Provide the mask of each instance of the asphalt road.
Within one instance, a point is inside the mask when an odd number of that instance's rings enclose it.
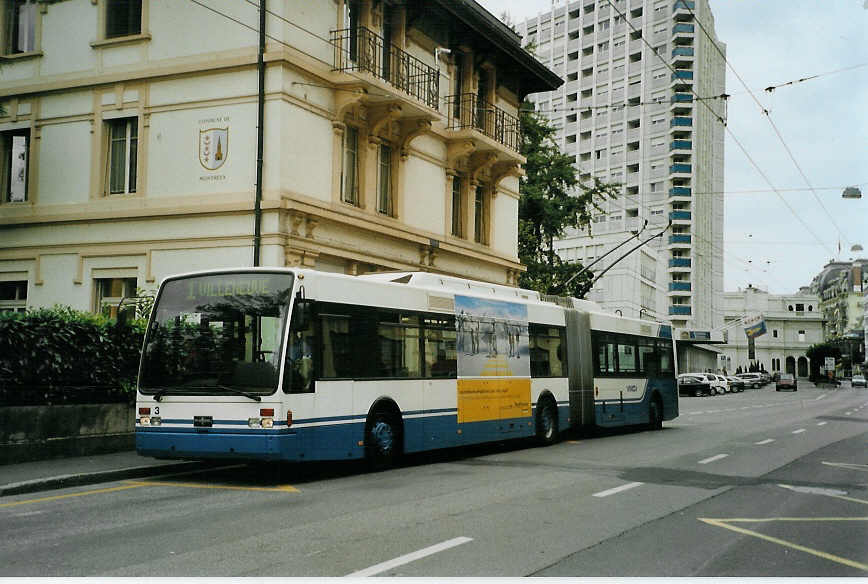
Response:
[[[797,393],[776,393],[772,387],[723,396],[681,399],[681,416],[658,432],[636,431],[569,438],[550,448],[536,448],[522,442],[413,457],[398,469],[370,474],[353,464],[288,467],[276,472],[244,466],[0,498],[0,576],[496,576],[868,576],[868,433],[868,390],[820,390],[803,383]]]

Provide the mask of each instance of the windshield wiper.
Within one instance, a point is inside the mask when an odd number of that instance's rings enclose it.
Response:
[[[176,388],[162,388],[153,395],[154,400],[159,402],[164,395],[184,395],[188,394],[184,389],[219,389],[234,394],[246,397],[257,402],[261,402],[261,397],[255,394],[247,392],[223,385],[203,385],[199,386],[184,386]]]

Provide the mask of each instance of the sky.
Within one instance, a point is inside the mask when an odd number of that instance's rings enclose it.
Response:
[[[868,257],[868,251],[850,251],[854,244],[868,249],[868,0],[710,0],[717,38],[727,44],[727,77],[728,109],[725,151],[724,289],[731,292],[750,284],[776,294],[791,294],[810,282],[829,260]],[[477,0],[497,17],[505,11],[517,23],[551,8],[552,0]],[[857,185],[863,193],[862,199],[843,199],[843,187]],[[765,88],[815,75],[819,77],[765,92]]]

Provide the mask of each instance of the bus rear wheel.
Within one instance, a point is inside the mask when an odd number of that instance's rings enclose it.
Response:
[[[559,435],[557,410],[551,399],[545,399],[539,406],[537,411],[536,428],[537,441],[542,445],[550,445],[556,443]]]
[[[366,456],[369,465],[372,470],[381,470],[393,467],[400,456],[402,443],[400,425],[393,415],[383,412],[379,412],[374,414],[367,425],[365,440]]]

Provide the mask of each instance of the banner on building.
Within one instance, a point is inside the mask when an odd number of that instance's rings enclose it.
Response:
[[[755,341],[754,337],[748,336],[748,359],[751,361],[756,360]]]
[[[763,315],[761,314],[746,315],[743,322],[746,336],[750,339],[766,334],[767,331]]]

